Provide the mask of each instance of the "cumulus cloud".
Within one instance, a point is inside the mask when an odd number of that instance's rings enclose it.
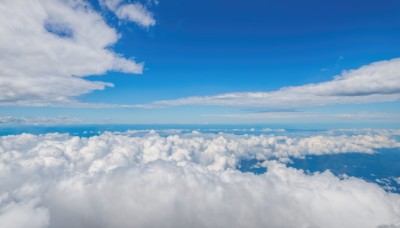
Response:
[[[190,97],[173,100],[158,101],[148,105],[148,107],[176,106],[187,105],[201,105],[224,106],[277,108],[290,108],[311,107],[338,104],[348,104],[367,103],[395,101],[400,99],[400,58],[385,61],[375,62],[361,67],[357,69],[344,72],[330,81],[314,84],[308,84],[301,86],[297,86],[285,87],[275,91],[265,92],[243,92],[222,94],[213,96],[208,96]]]
[[[110,47],[118,41],[119,37],[116,30],[108,26],[100,14],[94,11],[87,2],[79,0],[39,0],[25,1],[3,0],[0,5],[0,53],[0,101],[0,105],[67,105],[76,102],[76,97],[97,90],[102,90],[113,85],[107,82],[88,80],[83,77],[87,76],[104,74],[108,71],[118,71],[126,73],[141,74],[144,64],[127,59],[112,51]]]
[[[88,138],[56,133],[41,135],[22,134],[0,137],[0,227],[50,227],[262,227],[388,227],[400,225],[400,195],[386,192],[376,184],[366,182],[360,179],[348,177],[340,179],[328,171],[306,175],[303,171],[290,168],[276,161],[265,161],[268,171],[261,175],[240,172],[235,168],[238,159],[257,154],[287,156],[295,148],[303,154],[327,150],[335,152],[372,151],[376,148],[400,146],[386,135],[372,134],[357,135],[353,137],[339,136],[320,136],[304,138],[280,138],[276,136],[239,136],[224,134],[205,134],[194,132],[189,134],[162,136],[153,131],[141,136],[136,136],[136,131],[122,133],[108,133]]]
[[[138,2],[133,3],[129,4],[125,4],[120,0],[104,0],[102,1],[101,1],[108,9],[115,13],[115,14],[119,19],[131,21],[136,23],[144,27],[148,27],[153,26],[157,23],[153,16],[151,12],[147,10],[145,6]]]

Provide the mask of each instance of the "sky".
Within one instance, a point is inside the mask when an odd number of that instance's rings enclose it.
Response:
[[[400,179],[398,166],[400,145],[400,0],[365,1],[355,0],[282,0],[278,1],[260,0],[235,1],[219,0],[0,0],[0,227],[23,228],[70,227],[328,227],[400,228]],[[310,164],[310,168],[295,165],[295,160]]]
[[[0,101],[0,124],[7,124],[181,124],[301,124],[319,126],[400,127],[400,25],[399,0],[372,1],[344,0],[269,1],[261,0],[237,1],[218,0],[188,1],[181,0],[169,1],[160,0],[130,1],[124,0],[60,1],[38,0],[29,2],[5,0],[0,5]]]

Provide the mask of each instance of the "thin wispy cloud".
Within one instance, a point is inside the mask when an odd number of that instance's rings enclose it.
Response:
[[[7,126],[30,125],[51,126],[62,125],[79,124],[83,123],[83,119],[66,116],[59,116],[41,117],[37,117],[15,116],[0,116],[0,126]]]
[[[130,21],[139,24],[140,26],[147,27],[153,26],[157,23],[153,16],[151,12],[142,4],[138,2],[132,3],[133,4],[127,3],[123,3],[123,1],[121,0],[101,0],[100,2],[104,5],[110,10],[115,13],[116,16],[120,19]]]
[[[315,121],[332,122],[339,121],[337,122],[349,121],[353,122],[372,121],[400,121],[400,113],[372,112],[357,112],[335,113],[308,112],[286,112],[279,111],[275,112],[256,112],[224,114],[205,115],[216,118],[224,119],[228,118],[237,120],[244,119],[250,119],[256,121],[277,122],[275,121],[303,122],[305,121],[310,122]]]

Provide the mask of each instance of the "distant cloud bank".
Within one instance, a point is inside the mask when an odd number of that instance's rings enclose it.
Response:
[[[157,101],[147,106],[150,107],[166,107],[171,106],[194,105],[228,106],[241,107],[286,108],[302,108],[341,104],[353,104],[382,102],[395,101],[400,99],[400,58],[385,61],[375,62],[361,67],[357,69],[344,72],[330,81],[319,83],[285,87],[275,91],[265,92],[247,92],[229,93],[211,96],[198,96],[183,98],[173,100]]]
[[[26,125],[47,126],[63,125],[78,124],[82,124],[83,120],[79,118],[77,118],[66,116],[43,117],[34,117],[14,116],[0,116],[0,126],[15,126]]]

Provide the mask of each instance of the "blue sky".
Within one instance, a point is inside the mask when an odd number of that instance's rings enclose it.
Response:
[[[50,80],[53,84],[39,85],[42,94],[36,95],[36,84],[27,82],[32,93],[3,98],[0,116],[30,118],[66,116],[72,119],[80,119],[82,123],[288,123],[336,124],[380,127],[400,126],[400,117],[396,117],[400,110],[400,75],[383,72],[387,68],[400,69],[398,61],[392,61],[400,56],[400,2],[395,0],[373,1],[265,1],[261,0],[239,1],[214,0],[198,1],[139,1],[92,0],[89,5],[91,15],[86,15],[90,23],[92,14],[98,15],[108,27],[120,35],[116,38],[111,38],[99,46],[101,51],[109,51],[133,64],[144,63],[142,72],[131,66],[105,67],[107,63],[86,59],[75,53],[76,58],[82,58],[77,73],[56,72],[63,78],[73,75],[84,76],[84,81],[113,83],[113,87],[78,87],[67,94],[45,91],[51,87],[67,88],[72,84]],[[360,79],[356,82],[350,81],[344,92],[332,91],[335,101],[324,103],[319,100],[311,103],[293,100],[296,105],[277,104],[262,100],[266,93],[254,104],[249,105],[243,93],[253,93],[249,96],[276,91],[284,87],[316,84],[331,81],[345,70],[354,70],[384,60],[389,62],[378,69],[370,67],[368,72],[383,71],[382,76],[373,76],[372,81]],[[78,25],[65,19],[67,27],[51,13],[54,8],[43,6],[49,16],[44,20],[49,24],[64,31],[71,30],[73,34],[71,38],[61,37],[53,31],[43,31],[54,35],[57,42],[71,39],[82,47],[87,44],[78,40]],[[42,72],[48,73],[46,58],[50,56],[69,70],[77,64],[58,56],[64,53],[55,45],[53,55],[43,54]],[[103,26],[87,39],[98,40],[108,36],[108,30]],[[129,5],[140,6],[141,11],[123,15],[120,9]],[[20,80],[42,77],[36,72],[24,71]],[[348,94],[352,84],[365,86],[356,89],[359,100]],[[219,99],[213,96],[222,94],[237,94],[238,98]],[[3,90],[10,94],[25,87],[19,84],[11,89],[7,87]],[[19,39],[12,23],[6,31],[15,36],[14,41]],[[382,86],[380,80],[396,80],[391,84]],[[18,57],[20,53],[11,47],[10,53]],[[61,98],[48,100],[45,96],[57,96]],[[60,4],[60,10],[71,6]],[[344,96],[343,102],[338,102],[338,96]],[[192,98],[202,96],[201,102]],[[305,95],[314,88],[304,90]],[[377,89],[370,89],[378,82]],[[16,17],[11,19],[17,21],[21,18]],[[88,61],[88,69],[83,69]],[[96,62],[101,70],[97,71]],[[92,104],[103,104],[97,107]]]

